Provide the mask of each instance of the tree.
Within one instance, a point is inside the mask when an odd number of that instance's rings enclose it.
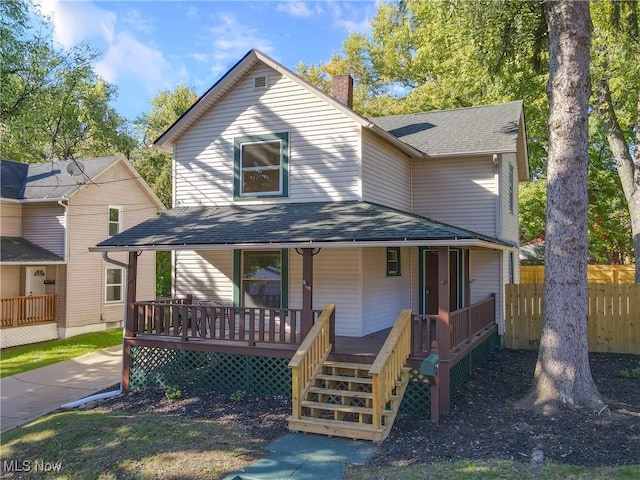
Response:
[[[0,69],[0,108],[2,135],[2,153],[4,157],[26,162],[40,162],[53,158],[72,158],[80,156],[94,156],[121,153],[128,154],[135,144],[125,121],[109,104],[116,94],[116,89],[98,77],[91,64],[99,55],[85,44],[67,50],[57,47],[53,43],[50,23],[29,9],[29,4],[17,1],[1,3],[3,17],[1,30],[3,45]]]
[[[519,405],[552,413],[560,406],[585,405],[599,412],[604,404],[593,381],[589,365],[587,335],[587,224],[588,120],[590,85],[589,75],[591,24],[588,2],[576,2],[569,0],[547,1],[549,27],[549,77],[548,86],[549,108],[549,150],[547,172],[547,208],[543,326],[532,391]]]

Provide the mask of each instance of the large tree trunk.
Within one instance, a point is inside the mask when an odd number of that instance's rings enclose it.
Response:
[[[616,161],[617,170],[619,175],[631,218],[631,228],[634,248],[635,266],[635,282],[640,284],[640,148],[637,148],[640,144],[640,92],[638,93],[636,123],[636,132],[634,158],[631,154],[630,150],[616,116],[607,79],[602,79],[597,85],[598,101],[598,112],[602,120],[607,136],[611,151]]]
[[[587,256],[588,248],[587,229],[588,115],[591,24],[588,2],[561,0],[548,2],[550,71],[547,91],[549,102],[549,147],[547,173],[547,219],[545,245],[544,321],[532,392],[520,403],[521,407],[538,409],[546,413],[556,412],[559,406],[574,406],[583,405],[600,410],[604,404],[593,381],[589,364],[587,336]]]

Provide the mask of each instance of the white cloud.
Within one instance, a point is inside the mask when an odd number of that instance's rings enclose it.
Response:
[[[117,15],[113,12],[101,9],[90,2],[67,2],[56,0],[41,0],[40,9],[43,14],[51,18],[54,29],[54,39],[68,49],[81,42],[91,39],[101,39],[109,43],[113,40],[115,27],[117,20]]]
[[[277,11],[285,13],[296,18],[309,18],[313,16],[324,14],[324,11],[319,4],[312,5],[308,2],[296,1],[288,1],[286,2],[279,2],[277,5]]]
[[[152,20],[148,17],[142,15],[139,10],[134,9],[128,11],[124,17],[123,15],[122,21],[126,24],[133,28],[134,30],[149,34],[154,31],[154,24]]]
[[[140,42],[129,33],[123,32],[117,34],[114,40],[107,50],[104,56],[95,66],[96,72],[108,82],[115,83],[123,77],[134,78],[148,89],[154,91],[168,84],[169,72],[172,72],[172,66],[160,51]]]

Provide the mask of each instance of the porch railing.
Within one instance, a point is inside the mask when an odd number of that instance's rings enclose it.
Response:
[[[333,334],[332,329],[335,324],[335,305],[327,305],[302,343],[289,363],[292,375],[292,418],[296,419],[300,419],[302,414],[302,408],[301,403],[305,390],[308,386],[311,379],[327,358],[334,346],[332,343]]]
[[[135,302],[133,324],[127,327],[132,336],[147,335],[176,338],[185,341],[197,339],[233,342],[240,342],[249,346],[254,346],[260,343],[272,344],[299,345],[303,339],[300,331],[302,310],[298,309],[235,307],[205,302],[185,303],[190,300],[175,299],[171,300]],[[321,311],[314,309],[314,322]]]
[[[38,295],[34,296],[24,296],[0,299],[0,323],[1,327],[15,327],[44,322],[51,322],[56,320],[56,295]]]
[[[451,335],[451,350],[455,350],[470,342],[472,338],[487,328],[495,323],[495,297],[492,296],[487,299],[471,306],[455,311],[450,314]]]
[[[412,317],[410,308],[401,312],[393,327],[369,371],[373,381],[373,392],[372,407],[373,413],[372,424],[374,429],[380,429],[382,425],[383,410],[388,403],[405,366],[407,360],[411,354],[411,331]]]

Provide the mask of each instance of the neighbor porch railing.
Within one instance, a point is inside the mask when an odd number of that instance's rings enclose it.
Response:
[[[1,327],[15,327],[44,322],[51,322],[56,320],[56,295],[38,295],[34,296],[25,296],[0,299],[0,322]]]
[[[383,410],[390,400],[398,381],[401,376],[407,360],[411,354],[411,333],[412,317],[410,308],[401,312],[378,355],[369,370],[369,374],[373,379],[372,418],[372,425],[374,429],[382,429]],[[393,423],[393,419],[389,419],[389,425]]]
[[[314,375],[322,365],[332,351],[334,338],[333,327],[335,323],[335,305],[327,305],[289,363],[292,376],[292,418],[300,420],[302,413],[301,402],[305,391]]]
[[[451,335],[451,350],[454,351],[466,344],[470,343],[474,337],[487,328],[495,324],[495,296],[492,297],[468,307],[455,311],[450,314]]]
[[[302,310],[298,309],[238,307],[227,306],[216,303],[204,302],[194,302],[190,299],[173,299],[169,300],[135,302],[133,319],[131,325],[127,325],[127,334],[131,336],[147,335],[174,338],[186,342],[194,339],[242,343],[249,346],[254,346],[261,343],[275,345],[280,344],[297,346],[302,342],[301,323]],[[313,313],[315,321],[321,311],[315,309]]]

